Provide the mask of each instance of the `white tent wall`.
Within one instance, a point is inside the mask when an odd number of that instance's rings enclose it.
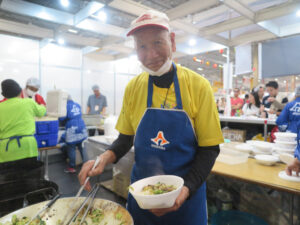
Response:
[[[97,84],[100,86],[100,92],[107,97],[108,106],[107,113],[119,115],[122,105],[123,96],[127,82],[142,71],[135,55],[127,58],[110,61],[100,61],[100,59],[94,58],[87,55],[83,55],[81,49],[64,47],[53,44],[49,44],[40,48],[40,42],[33,40],[6,35],[0,35],[0,83],[5,79],[9,78],[14,79],[23,87],[25,87],[26,81],[29,77],[38,77],[41,81],[41,95],[46,99],[47,91],[55,89],[64,89],[72,96],[73,100],[81,104],[83,112],[85,113],[87,104],[88,96],[94,93],[91,90],[92,85]],[[4,97],[0,94],[0,100]]]
[[[38,66],[39,60],[39,42],[27,39],[20,38],[6,35],[0,35],[0,82],[5,79],[12,78],[18,81],[22,88],[25,87],[26,80],[30,77],[39,77],[39,70]],[[0,93],[0,99],[2,99],[2,95]]]

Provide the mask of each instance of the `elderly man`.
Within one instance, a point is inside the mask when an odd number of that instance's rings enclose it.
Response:
[[[94,94],[89,96],[87,106],[87,114],[98,114],[105,115],[106,111],[107,103],[106,96],[100,94],[100,89],[98,85],[93,85],[92,88]],[[89,136],[94,136],[96,130],[94,129],[89,129]],[[98,128],[98,133],[101,134],[103,134],[103,130],[99,130]]]
[[[123,105],[116,127],[121,134],[108,149],[105,153],[101,154],[99,165],[92,171],[94,160],[85,163],[79,175],[80,184],[83,184],[87,176],[94,176],[102,173],[104,167],[110,163],[115,163],[130,150],[133,144],[135,151],[135,162],[131,177],[131,183],[149,176],[161,174],[170,174],[181,176],[184,180],[184,185],[172,208],[144,210],[139,207],[133,197],[129,194],[128,201],[128,208],[136,224],[153,225],[171,224],[200,225],[207,224],[206,195],[206,186],[205,181],[212,167],[219,152],[219,144],[223,142],[218,113],[211,87],[208,81],[198,74],[186,68],[176,65],[172,61],[172,54],[176,50],[175,35],[170,29],[168,17],[163,13],[149,10],[132,22],[128,36],[133,36],[139,61],[141,62],[144,72],[132,79],[127,86],[124,94]],[[85,188],[91,189],[89,182]]]

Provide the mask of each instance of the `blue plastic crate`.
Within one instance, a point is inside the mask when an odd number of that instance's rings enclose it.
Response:
[[[36,134],[54,134],[58,133],[59,128],[59,124],[58,120],[53,120],[55,121],[36,121]]]
[[[54,134],[39,135],[35,135],[36,141],[37,139],[38,148],[48,147],[55,146],[57,145],[58,141],[58,133]]]

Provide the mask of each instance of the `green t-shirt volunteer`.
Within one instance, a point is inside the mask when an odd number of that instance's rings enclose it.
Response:
[[[38,105],[36,102],[29,98],[24,99],[16,97],[8,99],[4,102],[0,103],[0,163],[14,161],[27,158],[36,157],[38,154],[38,150],[37,143],[34,136],[35,130],[35,117],[40,117],[44,116],[46,112],[46,108],[42,105]],[[12,137],[14,137],[21,137],[18,139]]]

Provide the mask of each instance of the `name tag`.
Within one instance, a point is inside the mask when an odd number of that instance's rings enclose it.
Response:
[[[99,106],[97,105],[95,105],[95,111],[98,111],[99,110]]]

